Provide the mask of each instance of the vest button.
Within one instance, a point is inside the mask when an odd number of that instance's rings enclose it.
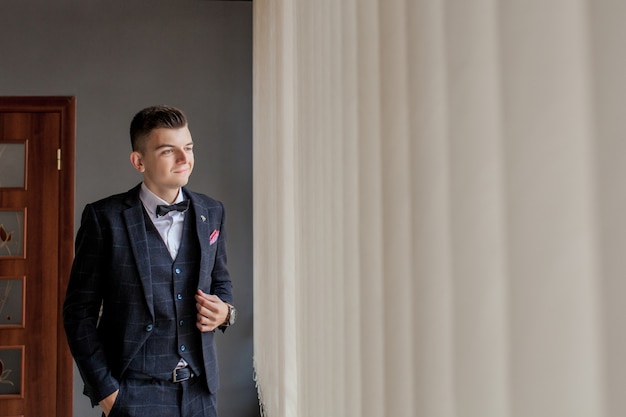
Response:
[[[185,345],[181,345],[180,348],[181,352],[185,352],[186,351],[186,347]]]
[[[180,300],[184,299],[183,298],[183,295],[180,293],[177,294],[177,299]]]
[[[147,325],[145,329],[147,332],[151,332],[153,330],[153,326],[154,325],[151,324]]]
[[[183,326],[184,325],[184,321],[182,320],[179,321],[179,326]]]
[[[176,268],[175,271],[176,274],[180,274],[181,273],[181,269],[180,268]]]

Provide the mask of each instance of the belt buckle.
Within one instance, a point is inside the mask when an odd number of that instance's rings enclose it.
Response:
[[[175,383],[182,382],[188,380],[192,378],[193,374],[190,369],[186,365],[185,367],[175,368],[172,373],[172,382]],[[178,374],[178,370],[179,371],[184,369],[188,371],[187,375],[179,378]]]

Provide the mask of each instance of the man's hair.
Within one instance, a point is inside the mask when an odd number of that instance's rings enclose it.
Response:
[[[162,105],[158,105],[145,108],[137,113],[132,120],[130,127],[130,138],[133,151],[142,151],[144,147],[147,138],[152,130],[160,128],[168,128],[175,129],[187,126],[187,120],[185,114],[180,110],[173,107]]]

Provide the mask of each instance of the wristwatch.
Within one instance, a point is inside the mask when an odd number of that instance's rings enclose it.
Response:
[[[235,307],[229,304],[228,306],[229,308],[228,314],[223,325],[224,326],[230,326],[234,324],[236,320],[237,312]]]

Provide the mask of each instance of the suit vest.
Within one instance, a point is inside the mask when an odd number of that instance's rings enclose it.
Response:
[[[149,255],[153,295],[155,320],[150,336],[130,364],[128,368],[157,378],[167,379],[171,376],[181,357],[188,363],[196,375],[202,374],[202,350],[200,333],[196,326],[197,314],[195,297],[198,285],[200,250],[195,225],[195,219],[191,208],[186,214],[184,222],[181,243],[176,259],[172,260],[169,251],[148,215],[144,211]]]

